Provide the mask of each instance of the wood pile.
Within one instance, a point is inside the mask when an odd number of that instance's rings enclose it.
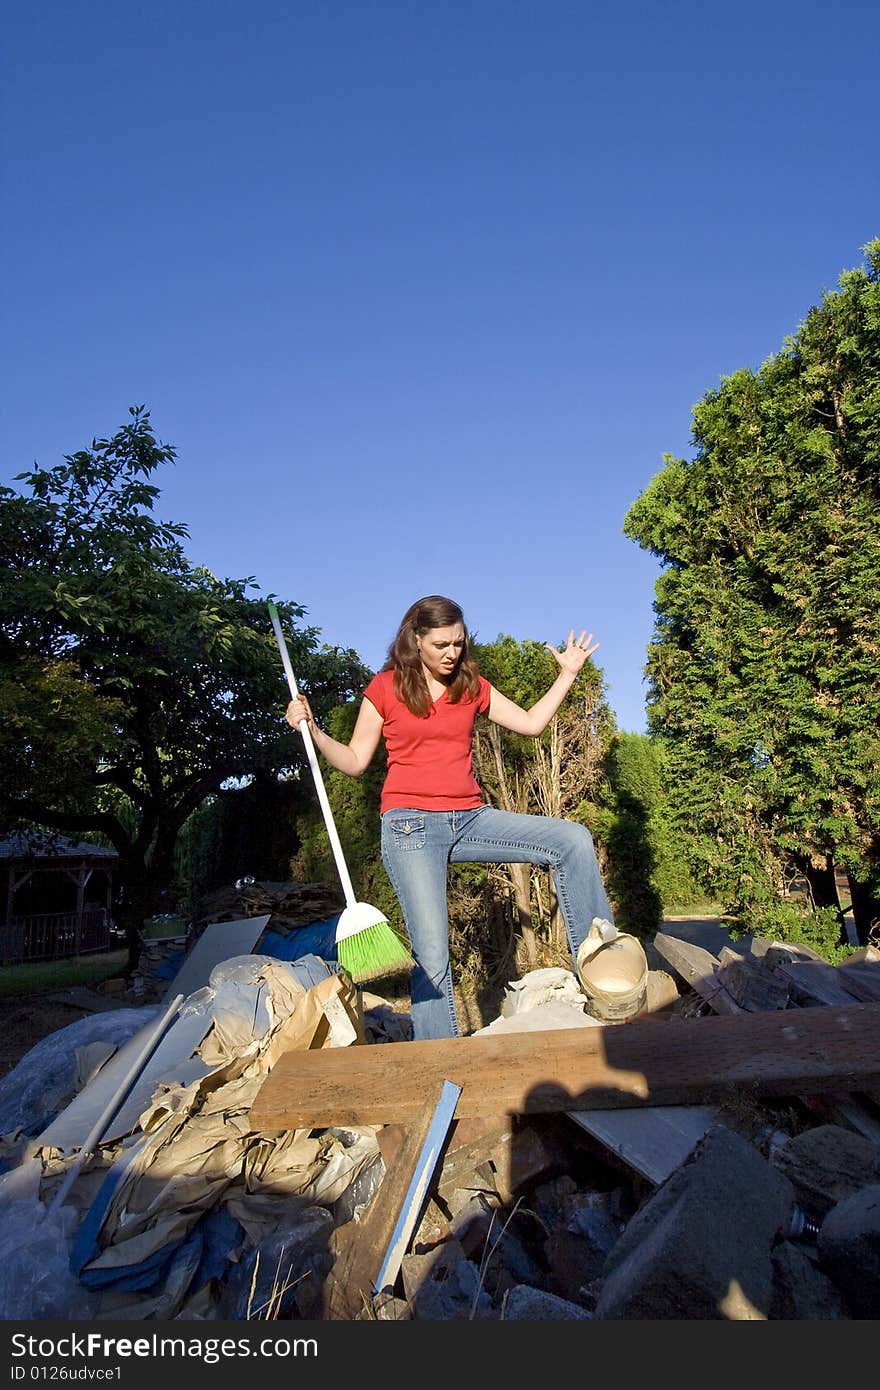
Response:
[[[237,885],[225,886],[204,896],[197,905],[190,927],[190,945],[195,941],[207,925],[218,922],[229,921],[271,913],[269,928],[282,935],[327,919],[343,910],[345,903],[340,889],[324,883],[311,883],[259,881],[250,882],[239,880]]]
[[[684,1011],[695,1017],[709,1012],[730,1016],[771,1011],[821,1007],[845,1007],[860,1003],[880,1002],[880,950],[870,945],[853,952],[842,965],[832,966],[809,947],[755,938],[742,951],[724,947],[717,957],[700,947],[660,931],[654,937],[654,948],[666,966],[693,996],[684,1002]],[[819,1117],[849,1126],[880,1144],[880,1090],[870,1087],[853,1092],[837,1091],[800,1096],[803,1103]],[[853,1039],[854,1055],[859,1049],[858,1038]]]
[[[184,934],[180,936],[160,938],[143,937],[136,971],[133,976],[131,986],[128,993],[132,1000],[141,1003],[150,1003],[161,999],[167,991],[169,980],[183,960],[187,947],[188,936]]]

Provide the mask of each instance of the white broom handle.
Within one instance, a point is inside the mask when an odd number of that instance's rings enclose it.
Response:
[[[307,755],[345,897],[347,907],[353,907],[356,901],[353,888],[334,821],[307,720],[303,719],[298,726],[304,741]],[[285,639],[275,610],[270,608],[270,616],[292,698],[299,698],[299,692],[291,664]]]

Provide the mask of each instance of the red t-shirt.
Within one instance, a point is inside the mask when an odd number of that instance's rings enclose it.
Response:
[[[457,703],[450,703],[445,692],[434,702],[426,719],[416,716],[393,692],[393,671],[382,671],[371,680],[364,693],[383,718],[382,732],[388,756],[388,769],[381,796],[380,813],[397,807],[427,810],[451,810],[475,808],[483,804],[483,795],[472,770],[472,737],[476,714],[488,710],[492,687],[485,678],[479,677],[479,691],[474,699],[465,694]]]

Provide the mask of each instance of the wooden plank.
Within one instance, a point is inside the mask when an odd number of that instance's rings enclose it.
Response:
[[[436,1186],[436,1195],[447,1203],[452,1199],[456,1190],[463,1188],[482,1188],[487,1185],[479,1176],[477,1171],[489,1158],[492,1152],[499,1144],[512,1142],[517,1118],[510,1115],[488,1115],[464,1120],[456,1119],[453,1125]]]
[[[774,962],[773,971],[787,982],[792,1000],[804,1007],[846,1005],[854,1001],[854,996],[846,986],[838,968],[826,962],[799,960]]]
[[[854,1004],[842,1008],[800,1009],[699,1019],[642,1019],[619,1025],[323,1049],[283,1054],[262,1085],[250,1110],[250,1122],[258,1130],[324,1127],[343,1124],[389,1124],[413,1121],[422,1113],[425,1095],[436,1095],[443,1078],[463,1087],[456,1113],[461,1117],[712,1102],[744,1088],[754,1095],[786,1095],[839,1089],[851,1091],[880,1083],[880,1004]]]
[[[876,1106],[877,1094],[873,1094],[873,1105],[869,1096],[869,1105],[863,1104],[860,1096],[816,1094],[802,1097],[803,1103],[824,1123],[831,1123],[850,1128],[868,1139],[880,1148],[880,1120]]]
[[[769,951],[777,958],[783,958],[791,960],[797,960],[814,961],[827,964],[828,963],[823,956],[810,947],[803,944],[774,940],[766,944],[765,954]]]
[[[436,1087],[428,1104],[423,1100],[403,1143],[390,1163],[363,1219],[359,1222],[350,1221],[332,1232],[329,1245],[335,1256],[334,1263],[324,1282],[322,1297],[322,1315],[325,1320],[354,1320],[363,1315],[370,1316],[376,1279],[408,1194],[441,1099],[444,1084],[441,1080]],[[348,1053],[364,1051],[383,1051],[385,1046],[405,1046],[409,1044],[384,1044],[377,1048],[326,1049]]]
[[[852,963],[848,960],[837,967],[837,971],[846,989],[853,997],[861,1002],[880,1002],[880,963],[869,960]]]
[[[701,947],[665,933],[658,932],[652,941],[657,952],[679,978],[694,989],[712,1006],[716,1013],[735,1015],[741,1011],[740,1006],[729,993],[717,977],[718,959],[710,952]]]
[[[790,1006],[846,1005],[856,999],[856,993],[848,991],[838,973],[843,967],[833,967],[810,947],[794,943],[768,940],[759,937],[753,939],[746,961],[768,976],[778,978],[789,992]],[[714,987],[726,976],[722,965],[734,953],[727,948],[722,948],[714,981],[712,973],[716,968],[715,958],[708,951],[698,955],[699,948],[665,934],[659,948],[667,947],[670,955],[677,963],[677,974],[688,983],[695,981],[694,986],[716,1011],[733,1015],[746,1002],[757,1002],[756,996],[744,1001],[735,997],[736,993]],[[877,1120],[855,1095],[839,1094],[807,1094],[803,1098],[806,1105],[826,1121],[848,1126],[870,1138],[876,1137]],[[795,972],[811,964],[817,966],[814,975],[795,974],[792,979],[781,969],[790,965]],[[847,959],[859,962],[875,959],[868,948]],[[875,1106],[880,1099],[877,1092],[868,1089],[865,1098]],[[874,1002],[870,998],[859,1002]]]
[[[724,947],[720,953],[717,979],[742,1009],[752,1012],[787,1008],[789,1001],[789,987],[787,982],[776,974],[774,970],[762,966],[759,961]]]

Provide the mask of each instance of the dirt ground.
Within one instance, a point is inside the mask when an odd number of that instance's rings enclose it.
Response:
[[[46,1036],[85,1016],[90,1010],[59,1002],[48,995],[33,995],[0,1000],[0,1078],[6,1076],[29,1050]]]

